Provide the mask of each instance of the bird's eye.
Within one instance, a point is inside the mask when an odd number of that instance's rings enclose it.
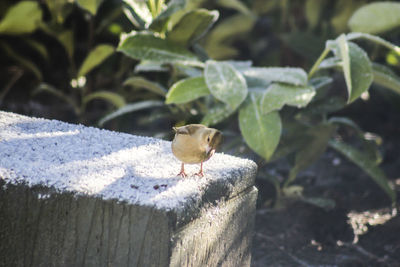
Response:
[[[207,142],[210,142],[210,136],[207,137]]]

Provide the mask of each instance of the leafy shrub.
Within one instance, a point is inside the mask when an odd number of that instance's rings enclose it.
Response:
[[[48,83],[41,70],[34,62],[16,50],[7,39],[0,40],[0,47],[9,57],[34,74],[38,83],[35,93],[48,92],[68,102],[78,116],[86,115],[88,103],[95,99],[101,99],[111,104],[113,110],[99,120],[99,126],[130,112],[154,108],[161,109],[160,116],[171,116],[177,124],[199,119],[202,124],[212,125],[237,119],[242,137],[249,147],[268,163],[283,157],[293,158],[293,165],[283,185],[276,186],[280,193],[291,196],[300,190],[293,183],[298,173],[319,158],[328,146],[335,149],[364,170],[387,194],[395,204],[396,194],[379,166],[381,159],[377,149],[379,139],[372,140],[349,118],[334,115],[367,93],[373,83],[400,94],[400,79],[392,69],[375,61],[377,49],[396,59],[400,54],[400,47],[376,35],[399,27],[399,3],[387,2],[366,4],[366,1],[330,1],[308,0],[289,4],[289,1],[248,1],[226,0],[211,4],[207,1],[170,0],[167,4],[162,0],[143,1],[125,0],[114,5],[109,1],[77,1],[46,2],[45,7],[51,18],[44,18],[42,8],[36,2],[22,1],[15,4],[8,3],[8,8],[0,23],[0,34],[18,36],[18,42],[26,42],[45,59],[49,56],[45,44],[29,35],[36,30],[56,39],[67,56],[67,86]],[[66,22],[72,16],[83,17],[88,25],[87,47],[80,52],[75,38],[78,28],[69,28]],[[359,140],[350,145],[340,133],[343,128],[355,131]],[[347,91],[347,100],[333,85],[343,75]],[[99,89],[94,82],[106,74],[112,76],[107,88]],[[269,30],[265,37],[255,37],[254,33],[264,22]],[[249,57],[240,56],[243,60],[225,60],[241,55],[241,49],[247,50]],[[114,60],[109,65],[118,67],[99,68],[109,57]],[[102,5],[109,5],[111,12],[101,12]],[[265,45],[271,40],[280,42],[280,46]],[[222,12],[207,9],[202,6],[219,8]],[[118,46],[111,36],[120,36]],[[342,34],[348,27],[354,32]],[[297,67],[279,67],[292,63]],[[251,57],[257,65],[270,65],[266,67],[254,66]],[[111,42],[102,42],[102,38],[109,38]],[[135,93],[137,89],[143,89],[139,95]],[[318,204],[318,199],[307,199]],[[326,15],[328,8],[334,11]],[[298,12],[300,5],[304,13]],[[269,16],[265,23],[265,13]],[[263,47],[271,48],[267,52]],[[292,60],[300,56],[301,60]],[[399,64],[392,60],[392,65]],[[368,18],[379,16],[373,20]]]

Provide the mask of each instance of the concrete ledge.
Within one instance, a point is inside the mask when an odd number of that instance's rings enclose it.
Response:
[[[218,153],[204,165],[205,175],[202,179],[194,175],[184,179],[175,176],[181,166],[171,153],[170,142],[64,123],[59,121],[32,118],[0,111],[0,256],[0,266],[207,266],[250,266],[251,236],[254,220],[257,191],[254,186],[256,167],[255,162]],[[188,175],[198,171],[198,166],[187,166]]]

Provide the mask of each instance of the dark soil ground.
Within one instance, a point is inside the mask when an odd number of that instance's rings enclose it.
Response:
[[[299,201],[287,202],[283,208],[278,209],[259,207],[257,211],[252,256],[252,267],[271,266],[400,266],[400,215],[393,216],[389,199],[377,185],[360,169],[333,151],[329,151],[308,170],[301,174],[297,182],[301,184],[307,189],[305,194],[325,197],[333,199],[337,204],[333,209],[327,210]],[[394,156],[400,147],[394,144],[386,144],[393,151],[389,151],[393,156],[386,160],[384,167],[387,175],[396,184],[398,195],[400,186],[400,158]],[[264,185],[260,186],[259,199],[271,192],[261,188],[268,188]]]

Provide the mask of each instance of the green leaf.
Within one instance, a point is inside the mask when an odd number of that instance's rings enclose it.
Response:
[[[341,141],[331,140],[329,143],[330,146],[339,152],[366,172],[374,181],[376,183],[382,188],[391,199],[392,203],[396,203],[396,193],[394,189],[390,186],[389,182],[384,173],[379,167],[375,165],[373,161],[372,161],[367,157],[360,151],[353,147]]]
[[[42,11],[40,7],[38,2],[32,1],[21,1],[8,9],[6,14],[0,22],[0,33],[5,34],[20,34],[31,33],[37,29],[40,24],[42,20]]]
[[[99,126],[102,126],[107,122],[111,120],[126,114],[129,113],[140,110],[150,108],[163,106],[165,104],[161,101],[149,100],[146,101],[138,102],[126,105],[111,113],[104,117],[98,122]]]
[[[230,58],[237,54],[237,50],[230,45],[239,38],[244,38],[245,34],[249,32],[253,27],[256,21],[255,16],[251,16],[242,14],[238,14],[229,17],[218,23],[208,35],[204,47],[208,54],[210,58],[217,59],[223,59]]]
[[[110,45],[102,44],[101,45],[97,45],[88,55],[85,59],[80,68],[77,77],[85,76],[88,73],[94,68],[100,64],[115,51],[114,47]]]
[[[118,47],[118,51],[120,51],[132,58],[140,60],[147,60],[157,62],[167,63],[180,62],[184,64],[190,64],[199,65],[201,64],[196,57],[196,56],[184,48],[159,37],[156,36],[151,33],[137,32],[134,31],[128,34],[122,34],[120,42]]]
[[[199,77],[188,78],[181,80],[174,84],[172,86],[169,90],[166,96],[166,104],[179,104],[189,102],[194,100],[200,97],[205,96],[210,94],[210,91],[207,86],[205,80],[203,76]]]
[[[124,98],[120,95],[116,93],[108,91],[99,91],[86,95],[88,96],[83,97],[82,102],[84,107],[89,101],[90,101],[94,99],[102,99],[107,101],[114,105],[115,107],[120,108],[124,106],[125,106],[126,103]]]
[[[375,63],[373,63],[372,66],[374,78],[374,82],[377,84],[387,88],[390,89],[398,94],[400,94],[400,77],[395,74],[392,70],[387,67],[386,66]]]
[[[144,88],[148,90],[149,91],[164,97],[166,94],[166,89],[161,85],[155,82],[150,81],[142,77],[138,76],[133,76],[135,77],[131,77],[124,81],[123,86],[131,86],[135,88]]]
[[[271,112],[265,115],[262,114],[260,105],[258,100],[259,96],[256,94],[250,93],[248,99],[244,106],[239,109],[239,126],[242,134],[248,146],[267,161],[270,159],[279,143],[282,126],[280,117],[278,112]]]
[[[305,71],[301,68],[281,67],[252,67],[242,71],[246,78],[252,78],[250,79],[260,80],[268,83],[273,82],[288,83],[286,84],[299,85],[297,86],[303,85],[303,86],[307,85],[307,75]]]
[[[285,182],[285,186],[289,184],[294,180],[298,173],[300,171],[307,167],[316,161],[325,151],[329,141],[336,128],[334,124],[323,123],[309,129],[306,133],[309,139],[309,140],[303,148],[297,151],[295,158],[295,165],[290,171],[289,175],[289,179]]]
[[[325,7],[326,7],[327,1],[321,0],[307,0],[305,4],[305,15],[307,19],[309,25],[311,29],[314,29],[319,23],[320,17]]]
[[[332,199],[328,198],[312,197],[304,197],[304,196],[298,199],[306,203],[322,208],[328,211],[333,209],[336,205],[336,202]]]
[[[29,38],[24,38],[23,40],[31,47],[37,51],[45,60],[48,60],[49,58],[49,54],[48,54],[46,46],[39,42],[33,39]]]
[[[99,7],[103,1],[104,0],[76,0],[79,6],[88,11],[93,15],[95,15],[96,14]]]
[[[395,45],[388,41],[378,36],[372,35],[367,33],[353,32],[346,35],[347,40],[349,41],[357,39],[365,39],[369,41],[375,42],[375,43],[385,47],[396,52],[398,56],[399,54],[400,56],[400,47]]]
[[[324,87],[333,82],[333,79],[331,77],[325,76],[322,76],[318,77],[312,78],[309,80],[309,84],[317,90]]]
[[[168,66],[165,66],[164,63],[160,62],[156,62],[152,61],[142,60],[140,63],[135,66],[135,72],[165,72],[169,71],[169,70]]]
[[[400,3],[392,2],[375,2],[363,6],[356,11],[352,16],[348,22],[349,27],[352,31],[356,31],[368,33],[380,33],[388,31],[400,26]]]
[[[196,9],[185,14],[180,20],[167,35],[167,39],[173,42],[183,45],[188,45],[201,38],[210,28],[215,22],[218,18],[219,14],[217,10],[211,11],[204,9]]]
[[[158,14],[158,15],[152,22],[149,26],[149,28],[155,31],[161,31],[165,26],[165,24],[172,15],[178,11],[184,8],[185,4],[186,4],[186,0],[169,0],[168,4],[164,10]]]
[[[9,57],[17,62],[23,67],[35,75],[36,78],[41,81],[43,78],[41,71],[35,63],[25,57],[20,55],[18,52],[14,51],[14,49],[6,43],[4,42],[0,42],[0,48],[5,51],[5,54]]]
[[[231,8],[236,10],[246,15],[251,15],[252,13],[251,11],[242,1],[238,0],[218,0],[218,4],[223,7],[227,8]]]
[[[123,10],[125,15],[133,25],[140,29],[142,29],[146,28],[150,24],[152,20],[152,16],[150,11],[147,5],[146,1],[128,0],[123,0],[124,4],[123,5]]]
[[[231,109],[228,105],[220,103],[214,106],[208,110],[206,115],[204,117],[201,122],[201,124],[208,126],[214,125],[222,121],[232,115],[232,114],[236,111]]]
[[[261,105],[263,114],[265,114],[275,110],[279,110],[285,105],[294,106],[299,108],[304,107],[311,101],[315,94],[315,89],[311,86],[294,86],[274,83],[268,87],[263,96],[261,100]]]
[[[372,82],[373,78],[371,63],[365,51],[355,44],[351,42],[347,42],[346,38],[343,33],[337,40],[338,43],[340,56],[342,60],[342,66],[346,82],[348,94],[348,103],[350,103],[357,99],[362,93],[368,90]]]
[[[230,109],[235,110],[245,99],[247,95],[248,91],[245,79],[237,70],[228,63],[220,62],[210,60],[206,62],[205,71],[204,69],[205,79],[206,83],[212,95],[217,99],[229,105]]]

